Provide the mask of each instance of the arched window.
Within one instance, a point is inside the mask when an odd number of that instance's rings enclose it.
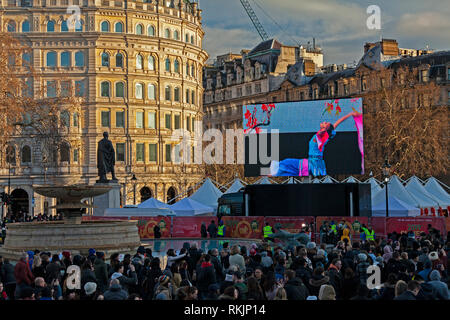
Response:
[[[69,30],[67,22],[67,20],[63,20],[61,24],[61,32],[68,32]]]
[[[115,85],[115,96],[118,97],[122,97],[123,99],[124,95],[124,83],[122,82],[117,82]]]
[[[109,82],[105,81],[104,81],[102,82],[101,83],[101,97],[110,97],[110,86]]]
[[[120,33],[123,32],[123,23],[121,22],[117,22],[115,25],[115,31],[116,33]]]
[[[171,101],[171,88],[170,86],[166,86],[165,89],[165,100],[170,101]]]
[[[26,20],[22,22],[22,32],[30,32],[30,24],[28,20]]]
[[[194,77],[195,77],[195,67],[193,64],[191,67],[191,76]]]
[[[16,160],[15,147],[11,146],[8,146],[6,150],[6,162],[10,164],[14,165],[16,164]]]
[[[136,83],[135,88],[135,98],[138,99],[143,99],[143,84],[141,83]]]
[[[110,30],[110,25],[108,21],[104,21],[102,22],[101,23],[101,32],[109,32]]]
[[[84,67],[85,63],[84,57],[84,53],[81,51],[79,51],[75,53],[75,66],[78,67]]]
[[[175,73],[179,73],[180,71],[180,65],[178,60],[177,58],[174,62],[174,71]]]
[[[56,67],[56,52],[52,51],[51,51],[47,53],[46,58],[46,66],[49,67]]]
[[[136,25],[136,34],[138,35],[142,35],[143,33],[143,26],[141,24],[137,24],[139,25]]]
[[[193,89],[191,92],[191,104],[195,104],[195,92]]]
[[[165,61],[165,71],[170,72],[171,70],[171,63],[169,58],[168,57]]]
[[[70,52],[62,52],[60,56],[60,66],[63,67],[70,67]]]
[[[185,42],[188,43],[189,41],[189,34],[185,34]]]
[[[148,69],[153,71],[154,69],[155,71],[155,59],[151,54],[148,59]]]
[[[12,20],[11,19],[8,23],[7,27],[7,31],[10,32],[16,32],[16,22]]]
[[[143,58],[139,53],[136,57],[136,69],[143,69]]]
[[[152,191],[147,187],[143,187],[140,191],[141,199],[141,203],[151,198],[152,198]]]
[[[180,31],[176,30],[174,32],[174,38],[175,40],[179,40],[179,32]]]
[[[123,55],[120,53],[119,52],[116,56],[116,67],[123,68]]]
[[[176,201],[175,196],[176,198],[176,190],[172,187],[170,187],[167,192],[167,203],[170,205],[174,204]]]
[[[74,127],[78,127],[79,125],[79,115],[76,111],[73,115],[73,125]]]
[[[21,152],[21,162],[24,163],[31,163],[31,148],[28,146],[23,146]]]
[[[62,143],[60,146],[60,161],[63,162],[69,162],[70,160],[70,147],[68,143]]]
[[[47,32],[54,32],[55,30],[55,22],[53,20],[49,20],[51,21],[48,21],[47,26]]]
[[[109,67],[110,63],[109,65],[109,54],[105,52],[103,54],[102,52],[101,59],[101,65],[104,66]]]
[[[166,27],[164,35],[166,39],[167,38],[170,39],[170,30],[167,28]]]
[[[186,89],[186,103],[187,103],[191,102],[189,101],[190,99],[190,90],[188,89]]]
[[[148,35],[149,36],[155,36],[155,27],[153,25],[149,25],[147,29]]]
[[[31,54],[29,53],[23,53],[22,56],[22,66],[30,66],[31,64]]]
[[[189,63],[187,63],[186,66],[186,76],[189,76]]]
[[[194,44],[194,37],[195,36],[191,35],[191,44]]]
[[[174,90],[174,101],[179,102],[180,102],[180,88],[178,87],[177,86]]]
[[[155,85],[153,84],[149,84],[148,87],[148,99],[151,100],[155,100],[156,90]]]
[[[64,110],[65,111],[62,111],[60,115],[60,119],[61,125],[65,127],[69,127],[70,125],[70,115],[68,111]]]

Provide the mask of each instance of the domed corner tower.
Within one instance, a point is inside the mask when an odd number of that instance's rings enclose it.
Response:
[[[15,176],[11,176],[11,190],[20,188],[28,191],[28,214],[44,213],[54,201],[33,194],[33,185],[76,182],[93,184],[97,179],[97,142],[102,139],[103,132],[107,131],[116,151],[116,174],[123,187],[121,194],[122,205],[141,202],[150,196],[165,201],[184,192],[202,178],[199,165],[193,164],[194,129],[202,127],[202,106],[203,100],[202,71],[208,55],[202,48],[203,35],[201,11],[197,4],[186,0],[143,1],[101,0],[1,0],[3,11],[0,20],[2,29],[27,42],[31,48],[31,63],[41,78],[34,83],[35,95],[41,87],[51,83],[60,88],[69,84],[73,94],[81,100],[79,110],[64,110],[68,126],[66,145],[59,149],[56,164],[45,164],[42,160],[40,141],[30,141],[31,161],[24,166],[20,158],[20,142],[15,145],[17,157]],[[190,164],[176,162],[174,155],[178,150],[172,136],[175,129],[184,129],[189,132]],[[8,182],[8,164],[4,162],[0,171],[0,184],[6,188]],[[130,180],[134,173],[137,180]]]

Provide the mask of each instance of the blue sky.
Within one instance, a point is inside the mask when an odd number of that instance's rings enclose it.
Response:
[[[401,48],[425,48],[427,45],[436,50],[450,50],[450,0],[287,0],[249,0],[269,36],[276,38],[281,42],[290,45],[298,43],[305,44],[314,37],[319,46],[323,48],[325,64],[335,63],[339,64],[345,63],[349,64],[360,59],[362,55],[364,42],[377,41],[382,37],[397,40]],[[242,48],[250,49],[257,45],[261,40],[239,0],[200,0],[200,7],[203,11],[203,26],[206,32],[204,46],[213,60],[217,55],[232,51],[238,53]],[[369,5],[379,5],[381,12],[382,30],[369,30],[365,24],[369,16],[366,12]],[[282,30],[256,5],[255,1],[281,26]]]

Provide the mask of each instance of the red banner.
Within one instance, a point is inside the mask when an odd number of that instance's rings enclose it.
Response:
[[[82,221],[97,221],[101,220],[105,221],[118,220],[128,220],[128,217],[113,217],[95,216],[83,215],[82,217]]]
[[[264,217],[223,217],[222,219],[224,224],[226,228],[225,232],[225,237],[233,238],[262,239],[262,230],[264,222]]]
[[[443,218],[445,219],[446,232],[449,232],[450,230],[450,217]],[[449,240],[448,238],[447,241]]]
[[[369,221],[368,217],[327,217],[321,216],[316,218],[316,230],[317,234],[320,234],[320,228],[324,222],[329,222],[334,221],[336,225],[342,224],[346,224],[350,230],[350,234],[353,240],[359,239],[359,235],[362,230],[360,229],[364,223],[367,227]]]
[[[405,232],[414,231],[415,235],[418,236],[423,232],[428,233],[428,224],[431,224],[433,228],[435,228],[441,232],[441,235],[445,233],[445,223],[444,218],[438,217],[397,217],[393,218],[387,218],[386,226],[386,230],[387,234],[391,233],[395,231],[398,233]]]
[[[381,236],[386,236],[386,218],[384,217],[374,217],[370,218],[370,223],[372,227],[372,228],[375,232],[375,235],[376,237]]]
[[[201,238],[201,225],[203,221],[205,225],[207,229],[211,222],[211,221],[215,221],[216,226],[218,225],[216,217],[173,217],[173,227],[172,238]]]
[[[138,221],[137,225],[139,233],[140,239],[154,239],[153,227],[157,224],[159,225],[162,238],[171,238],[171,217],[165,217],[159,216],[161,217],[131,217],[130,220],[136,220]]]

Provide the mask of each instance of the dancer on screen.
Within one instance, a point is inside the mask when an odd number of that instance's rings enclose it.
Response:
[[[270,176],[326,176],[327,174],[325,162],[323,158],[324,149],[329,140],[334,138],[336,134],[335,130],[340,124],[351,116],[356,117],[360,116],[360,113],[356,112],[352,112],[336,121],[334,124],[327,122],[322,122],[320,125],[320,130],[313,136],[309,142],[309,151],[307,159],[287,159],[280,161],[271,161],[270,172],[271,172]]]

